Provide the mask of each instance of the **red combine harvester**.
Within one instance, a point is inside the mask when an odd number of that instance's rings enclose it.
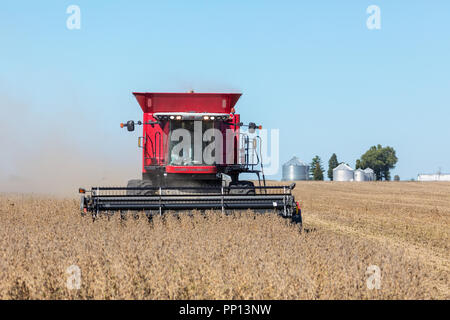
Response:
[[[136,125],[143,125],[143,135],[138,138],[138,144],[142,151],[142,179],[129,181],[127,187],[92,187],[89,191],[80,187],[82,215],[91,212],[94,219],[102,212],[119,212],[124,215],[129,211],[144,211],[149,219],[155,214],[161,214],[166,211],[193,210],[233,210],[252,209],[257,212],[274,212],[301,224],[301,214],[299,206],[292,193],[295,183],[288,186],[266,186],[261,155],[261,139],[255,131],[262,128],[254,123],[243,124],[233,108],[242,94],[226,93],[134,93],[134,94],[144,114],[143,121],[130,121],[120,126],[134,132]],[[239,179],[241,173],[255,173],[258,181],[257,187],[253,182]],[[248,129],[245,133],[241,131],[242,126]]]

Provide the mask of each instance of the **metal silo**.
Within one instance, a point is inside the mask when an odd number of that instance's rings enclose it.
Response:
[[[282,180],[285,181],[290,181],[309,180],[309,166],[298,158],[297,157],[293,157],[292,159],[285,163],[282,167]]]
[[[375,174],[373,170],[370,168],[366,168],[364,171],[366,178],[367,181],[372,181],[376,180],[375,178]]]
[[[354,179],[354,173],[353,169],[344,163],[342,163],[333,169],[333,181],[353,181]]]
[[[354,171],[354,181],[362,182],[368,180],[367,178],[366,180],[366,175],[364,171],[362,169],[358,169]]]

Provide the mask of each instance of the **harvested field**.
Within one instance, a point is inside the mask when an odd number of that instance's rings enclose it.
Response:
[[[296,299],[449,299],[449,267],[450,183],[361,183],[299,182],[295,192],[303,204],[305,232],[299,233],[297,227],[278,217],[255,215],[250,212],[226,216],[212,212],[202,215],[195,212],[192,218],[182,214],[179,219],[169,215],[164,219],[156,218],[150,225],[145,218],[121,221],[117,215],[109,219],[103,218],[93,223],[91,219],[79,217],[77,200],[21,195],[0,195],[0,299]],[[81,289],[69,290],[65,284],[69,276],[66,271],[73,264],[81,269]],[[377,265],[381,271],[381,289],[368,290],[366,283],[368,278],[367,267]]]

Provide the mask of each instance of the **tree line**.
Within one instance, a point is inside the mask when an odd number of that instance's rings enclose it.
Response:
[[[394,148],[389,146],[383,147],[379,144],[375,146],[370,147],[360,158],[356,160],[355,169],[362,169],[371,168],[375,174],[376,180],[391,180],[390,170],[394,168],[398,160]],[[311,180],[324,180],[325,169],[323,167],[321,158],[317,155],[312,160],[310,167],[310,176]],[[340,164],[338,160],[337,156],[334,152],[328,162],[328,167],[327,176],[332,182],[333,178],[333,169],[337,167]],[[400,180],[399,176],[395,175],[394,180],[396,181]]]

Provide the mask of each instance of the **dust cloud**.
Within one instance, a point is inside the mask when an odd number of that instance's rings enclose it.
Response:
[[[78,187],[105,186],[124,186],[128,179],[139,178],[140,162],[139,152],[135,145],[126,147],[128,152],[118,152],[114,147],[118,142],[123,134],[118,127],[116,137],[110,137],[97,128],[94,119],[86,123],[79,117],[67,117],[64,107],[49,119],[47,114],[40,112],[26,103],[20,102],[5,95],[0,95],[0,116],[1,120],[0,131],[0,192],[47,194],[68,197],[77,196]]]

